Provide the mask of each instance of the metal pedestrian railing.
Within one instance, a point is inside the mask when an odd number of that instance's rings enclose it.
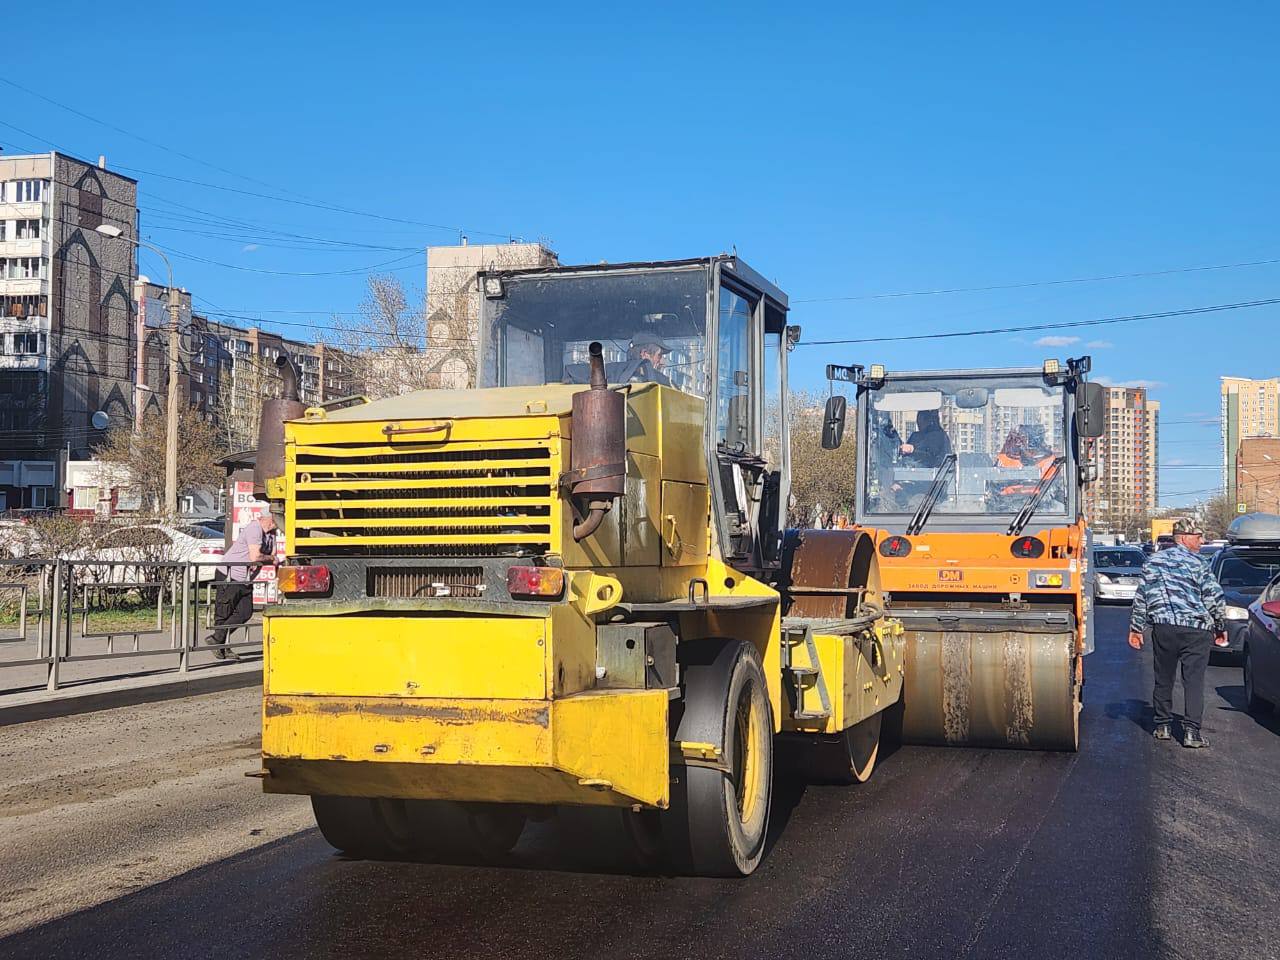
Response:
[[[50,691],[92,679],[107,679],[141,669],[168,669],[187,674],[199,652],[211,652],[218,658],[260,651],[262,643],[260,610],[242,597],[252,584],[221,579],[217,568],[244,569],[251,580],[254,564],[192,561],[166,562],[63,559],[0,559],[0,692],[44,687]],[[90,665],[100,663],[128,668],[95,672]],[[241,603],[219,605],[219,598],[235,594]],[[74,664],[76,676],[67,676]]]

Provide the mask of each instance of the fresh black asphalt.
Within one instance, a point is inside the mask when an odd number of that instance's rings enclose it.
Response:
[[[1205,729],[1213,748],[1196,752],[1150,738],[1150,653],[1136,654],[1125,645],[1126,607],[1101,609],[1097,651],[1087,659],[1082,749],[1076,754],[903,747],[884,757],[871,783],[857,787],[777,785],[771,849],[756,875],[739,882],[647,875],[631,867],[610,835],[587,817],[567,817],[531,827],[509,862],[500,866],[347,861],[311,829],[0,940],[0,957],[273,957],[558,957],[790,957],[1250,958],[1280,956],[1280,719],[1244,714],[1239,666],[1209,668]]]

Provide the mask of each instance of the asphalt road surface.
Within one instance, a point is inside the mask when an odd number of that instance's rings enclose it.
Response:
[[[0,729],[0,929],[0,957],[542,957],[893,957],[1252,958],[1280,956],[1280,719],[1256,720],[1243,712],[1239,667],[1211,666],[1207,685],[1206,752],[1151,739],[1149,654],[1134,654],[1124,643],[1127,607],[1100,610],[1098,651],[1088,659],[1082,749],[1077,755],[905,747],[884,758],[872,782],[859,788],[778,786],[770,852],[757,874],[745,881],[673,878],[636,872],[609,838],[578,818],[534,825],[505,865],[361,862],[342,860],[311,827],[305,800],[260,796],[258,782],[241,776],[256,765],[256,691],[241,691]]]

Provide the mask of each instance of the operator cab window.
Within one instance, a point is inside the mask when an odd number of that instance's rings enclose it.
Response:
[[[486,354],[479,379],[481,387],[553,384],[586,384],[589,379],[589,344],[601,341],[609,384],[656,383],[704,398],[707,393],[706,307],[708,278],[704,267],[572,273],[544,273],[490,278],[495,289],[482,291],[486,299]]]
[[[868,392],[868,452],[864,502],[866,514],[909,515],[917,509],[936,479],[942,486],[933,513],[1005,518],[1016,514],[1044,485],[1037,516],[1065,516],[1069,508],[1065,472],[1068,453],[1063,388],[1026,377],[998,376],[985,378],[891,381]]]
[[[718,327],[716,414],[716,442],[719,449],[731,452],[745,452],[751,449],[752,316],[753,303],[727,288],[721,288]]]

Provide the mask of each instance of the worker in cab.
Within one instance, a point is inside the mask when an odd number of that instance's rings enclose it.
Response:
[[[1002,468],[1024,470],[1035,467],[1041,479],[1052,470],[1057,456],[1045,440],[1044,429],[1040,424],[1016,425],[1008,435],[1004,444],[995,459],[995,465]],[[997,492],[1002,496],[1028,495],[1034,492],[1036,484],[1024,475],[999,485]]]
[[[942,427],[938,412],[934,410],[921,410],[916,415],[916,430],[911,433],[906,442],[900,445],[899,452],[903,459],[911,466],[930,468],[937,468],[952,451],[952,445],[949,437]]]
[[[642,331],[635,334],[630,339],[626,360],[606,365],[606,375],[610,383],[654,383],[665,386],[672,386],[671,379],[662,371],[670,348],[657,334]]]

